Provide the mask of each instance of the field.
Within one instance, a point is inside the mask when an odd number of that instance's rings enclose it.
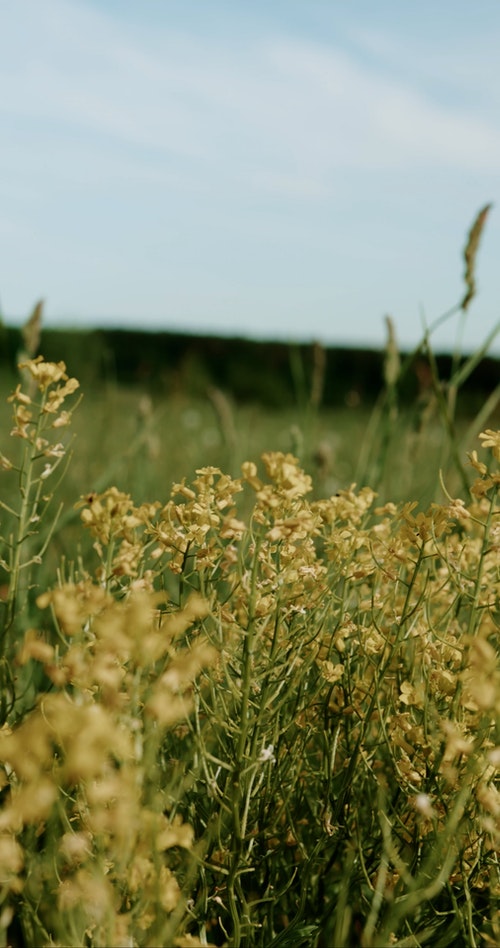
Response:
[[[114,384],[81,392],[73,367],[37,357],[39,313],[25,330],[26,353],[18,373],[2,379],[0,538],[0,945],[31,946],[227,946],[233,948],[327,948],[338,946],[500,945],[500,670],[498,665],[500,558],[500,433],[496,428],[497,390],[480,406],[464,407],[459,392],[479,357],[456,358],[449,379],[440,378],[427,340],[427,381],[416,404],[401,406],[397,392],[406,367],[389,333],[380,398],[373,406],[350,401],[322,410],[318,381],[298,403],[280,411],[234,402],[227,392],[212,388],[203,399],[180,391],[168,398]],[[466,316],[473,279],[470,261],[462,313]]]

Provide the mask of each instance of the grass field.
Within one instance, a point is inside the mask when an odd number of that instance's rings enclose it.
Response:
[[[237,405],[221,391],[203,399],[180,394],[171,397],[151,396],[146,389],[102,385],[83,392],[71,426],[70,462],[59,492],[65,505],[64,524],[79,519],[71,512],[80,495],[114,485],[131,494],[137,503],[153,499],[165,501],[172,483],[191,476],[202,466],[215,466],[236,477],[246,459],[258,460],[264,451],[292,452],[312,477],[314,497],[327,496],[354,483],[375,486],[380,499],[398,502],[415,497],[424,505],[443,497],[438,473],[442,469],[452,492],[460,487],[460,479],[450,453],[449,437],[432,394],[420,405],[395,411],[372,404],[339,405],[337,409],[301,410],[298,406],[275,410],[258,405]],[[454,438],[462,459],[475,446],[481,423],[465,408],[454,420]],[[0,450],[9,453],[11,408],[6,399],[19,381],[13,376],[3,378],[0,388],[3,424],[0,434]],[[3,488],[17,490],[15,478]],[[493,424],[497,415],[493,410],[488,421]]]
[[[27,352],[18,376],[2,380],[5,397],[0,448],[0,946],[127,946],[279,948],[347,946],[492,946],[500,944],[500,635],[500,434],[495,424],[498,390],[476,412],[458,411],[461,384],[477,358],[457,359],[450,379],[440,380],[428,345],[429,383],[420,402],[403,411],[398,402],[398,381],[404,368],[389,338],[382,395],[375,406],[343,405],[326,413],[314,397],[279,413],[236,404],[213,388],[202,401],[183,395],[155,400],[145,391],[110,387],[81,393],[69,367],[37,357],[36,320],[26,334]]]

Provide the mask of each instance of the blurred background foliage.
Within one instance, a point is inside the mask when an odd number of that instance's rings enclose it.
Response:
[[[106,328],[89,330],[43,328],[40,350],[48,361],[63,360],[84,385],[100,383],[144,388],[155,394],[205,396],[209,386],[218,386],[239,403],[255,403],[274,408],[287,408],[310,395],[319,351],[324,362],[321,404],[325,407],[369,405],[377,398],[383,385],[384,351],[359,348],[355,349],[323,347],[315,343],[307,344],[263,342],[240,338],[225,338],[165,332],[159,333]],[[497,383],[499,371],[498,359],[484,356],[473,370],[462,389],[460,407],[465,412],[472,410]],[[424,393],[430,381],[428,361],[420,350],[413,354],[409,370],[398,380],[398,395],[403,404],[409,404]],[[18,354],[22,346],[21,328],[2,325],[0,332],[0,370],[3,376],[15,377]],[[452,363],[452,355],[439,354],[435,356],[440,377],[448,377]]]

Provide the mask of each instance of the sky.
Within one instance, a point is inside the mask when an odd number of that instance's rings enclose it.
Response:
[[[25,321],[37,299],[45,299],[45,323],[52,326],[113,326],[355,346],[384,346],[386,314],[392,317],[401,349],[413,348],[429,325],[463,297],[463,251],[469,229],[480,208],[493,201],[477,261],[478,294],[468,313],[462,341],[465,350],[475,350],[500,319],[500,3],[496,0],[418,0],[101,0],[0,0],[0,304],[4,321],[13,326]],[[455,315],[432,335],[436,350],[451,350],[461,329]]]

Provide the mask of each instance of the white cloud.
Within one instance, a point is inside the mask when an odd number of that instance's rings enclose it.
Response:
[[[343,53],[325,46],[297,41],[281,41],[269,49],[270,58],[295,87],[309,88],[309,97],[314,106],[311,119],[305,108],[294,127],[294,143],[299,149],[301,140],[307,140],[307,130],[313,121],[320,132],[316,139],[319,149],[323,149],[325,163],[338,164],[351,167],[384,168],[440,165],[455,169],[482,171],[498,169],[500,158],[500,128],[492,122],[477,119],[473,113],[434,102],[430,96],[419,92],[411,81],[394,82]],[[320,116],[325,127],[321,135]]]
[[[148,48],[144,30],[137,39],[121,20],[68,0],[45,0],[44,4],[21,0],[1,14],[12,34],[2,66],[3,84],[10,91],[0,110],[28,124],[35,121],[40,142],[53,140],[73,162],[93,150],[106,175],[106,145],[123,148],[123,163],[143,162],[152,170],[160,158],[186,162],[181,175],[185,181],[224,181],[228,185],[244,181],[264,192],[321,198],[334,190],[336,174],[347,171],[413,168],[434,166],[473,172],[496,171],[500,161],[500,130],[494,123],[465,110],[444,105],[418,89],[407,75],[396,82],[388,80],[373,62],[368,64],[328,44],[273,36],[234,51],[214,37],[199,38],[165,29]],[[25,24],[26,61],[20,61],[14,45],[21,18]],[[155,30],[153,16],[148,29]]]
[[[317,35],[296,29],[292,17],[261,17],[268,0],[251,6],[258,28],[238,32],[236,6],[224,33],[207,20],[197,33],[164,14],[165,4],[137,4],[131,21],[119,5],[58,0],[20,0],[0,6],[3,53],[0,63],[2,142],[0,153],[0,190],[6,210],[2,229],[2,295],[7,287],[11,309],[25,310],[24,294],[45,292],[59,313],[77,298],[83,313],[187,312],[192,320],[230,323],[240,311],[249,323],[252,313],[260,313],[259,331],[272,333],[277,319],[299,321],[301,312],[324,312],[332,334],[352,327],[332,325],[331,312],[378,312],[392,299],[415,312],[423,274],[430,282],[421,289],[426,300],[445,279],[436,247],[451,226],[451,258],[470,217],[483,200],[495,199],[500,165],[500,130],[494,92],[482,95],[480,109],[462,92],[468,76],[481,67],[477,44],[468,52],[467,69],[446,49],[440,82],[439,49],[407,37],[403,53],[396,32],[370,37],[344,27]],[[491,75],[486,85],[498,86],[499,68],[490,57]],[[393,295],[392,282],[400,279],[399,297]]]

